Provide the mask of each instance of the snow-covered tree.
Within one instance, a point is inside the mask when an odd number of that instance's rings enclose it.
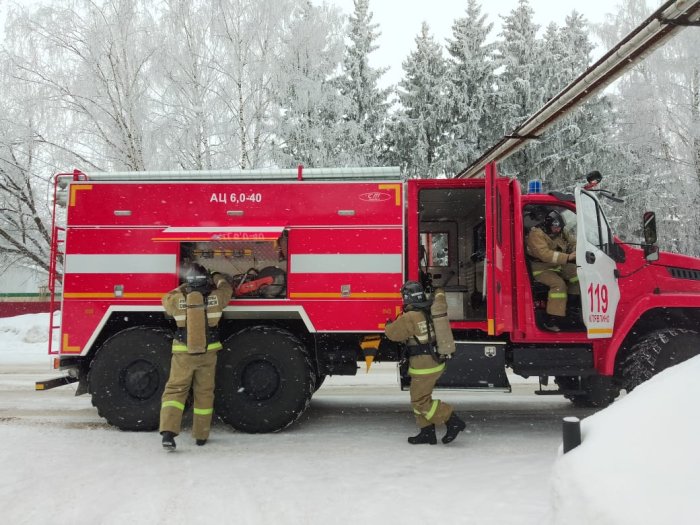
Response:
[[[613,114],[608,96],[595,94],[585,103],[572,110],[562,121],[545,133],[541,140],[531,143],[528,147],[533,153],[531,157],[534,161],[529,177],[546,181],[548,189],[568,189],[577,181],[582,181],[585,173],[597,168],[605,174],[614,157],[618,152],[610,136]],[[565,25],[560,28],[553,24],[549,25],[544,36],[537,83],[543,91],[543,103],[552,98],[590,66],[593,46],[589,36],[588,25],[582,15],[574,11],[566,19]]]
[[[203,0],[166,0],[159,18],[158,30],[162,36],[163,44],[158,51],[153,70],[154,135],[159,138],[153,152],[154,160],[159,169],[171,168],[192,169],[212,169],[230,166],[236,155],[231,155],[230,125],[231,119],[227,106],[217,93],[224,76],[212,65],[224,51],[222,41],[215,33],[217,11],[211,8],[211,3]]]
[[[289,19],[296,3],[291,0],[217,0],[215,4],[217,24],[217,37],[222,39],[223,44],[222,53],[217,57],[214,67],[226,78],[217,89],[218,98],[227,104],[227,110],[231,117],[231,151],[238,156],[233,166],[244,169],[270,166],[275,138],[273,123],[277,116],[278,108],[277,102],[280,85],[279,74]]]
[[[286,38],[282,63],[280,97],[281,110],[276,130],[278,146],[276,161],[282,167],[293,167],[300,164],[308,167],[343,166],[349,162],[343,143],[349,125],[343,118],[349,109],[349,99],[341,95],[333,81],[343,55],[343,23],[338,10],[327,6],[317,7],[306,1],[295,9]]]
[[[381,157],[383,148],[381,140],[387,117],[389,89],[378,88],[378,80],[386,72],[386,68],[372,68],[369,63],[369,55],[377,49],[376,41],[379,36],[378,25],[372,22],[373,14],[369,9],[369,0],[354,0],[354,11],[349,20],[348,44],[346,48],[341,75],[338,79],[338,85],[342,94],[351,101],[344,119],[354,125],[348,128],[348,133],[345,138],[347,150],[352,153],[357,165],[376,165]]]
[[[450,124],[447,109],[446,76],[447,68],[441,47],[430,34],[428,24],[423,22],[420,34],[415,38],[416,48],[403,63],[404,76],[399,84],[398,97],[401,107],[393,117],[389,127],[392,146],[389,163],[399,165],[409,177],[432,178],[445,173],[444,159],[440,156],[445,152]]]
[[[541,41],[537,39],[538,26],[534,21],[534,12],[527,0],[519,0],[517,7],[504,17],[501,38],[497,43],[498,65],[502,70],[497,79],[497,91],[494,115],[495,123],[495,136],[500,137],[510,134],[541,106],[544,98],[543,86],[537,84],[542,46]],[[504,174],[525,178],[529,178],[535,160],[531,149],[523,148],[502,163],[501,169]]]
[[[481,5],[475,0],[469,0],[465,16],[456,20],[452,26],[452,36],[447,45],[449,69],[447,88],[447,100],[449,107],[451,124],[449,141],[445,144],[446,169],[447,173],[455,173],[475,160],[501,136],[493,133],[493,111],[495,79],[494,44],[489,42],[489,37],[493,24],[486,22],[486,15],[481,14]]]
[[[700,254],[700,146],[700,34],[691,28],[679,34],[637,64],[616,83],[614,103],[618,117],[614,135],[620,147],[628,151],[628,162],[618,164],[615,170],[618,175],[612,182],[629,200],[622,218],[621,225],[633,224],[630,230],[638,230],[640,209],[653,209],[657,212],[660,244],[665,248],[685,253]],[[613,45],[649,15],[651,10],[645,0],[625,0],[600,28],[600,33],[607,46]],[[630,191],[630,187],[640,189]]]
[[[48,185],[48,176],[41,176],[53,167],[47,161],[47,147],[42,142],[41,137],[50,118],[41,105],[34,103],[40,96],[40,86],[28,86],[13,77],[14,65],[5,52],[0,52],[0,91],[3,95],[0,99],[0,270],[16,263],[49,271],[50,217],[45,189]]]
[[[16,54],[12,57],[18,76],[27,83],[43,86],[48,97],[43,103],[62,109],[64,117],[57,125],[64,126],[66,135],[52,142],[56,148],[69,148],[77,158],[92,159],[91,164],[103,169],[144,170],[147,164],[149,99],[147,72],[157,44],[151,36],[153,22],[146,2],[139,0],[118,0],[110,1],[72,0],[53,4],[33,11],[21,10],[14,22],[13,41],[17,47],[23,45],[18,39],[31,39],[36,48],[32,55]]]

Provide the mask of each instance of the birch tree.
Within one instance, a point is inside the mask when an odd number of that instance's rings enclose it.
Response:
[[[163,45],[158,51],[153,70],[153,81],[154,132],[158,139],[155,156],[159,168],[173,167],[200,170],[222,168],[231,165],[236,156],[231,156],[230,114],[226,105],[216,93],[224,77],[213,65],[216,59],[225,52],[222,43],[215,33],[217,13],[205,0],[167,0],[160,15],[158,28],[162,38]]]
[[[0,92],[4,93],[0,100],[0,266],[21,264],[49,271],[50,217],[45,190],[48,186],[48,178],[38,174],[47,172],[46,148],[38,138],[43,131],[42,126],[46,116],[41,107],[32,103],[31,91],[37,91],[36,87],[23,85],[12,77],[13,64],[5,52],[0,52]]]
[[[278,74],[283,54],[283,44],[288,28],[288,22],[295,3],[290,0],[260,0],[256,2],[245,0],[216,0],[217,36],[223,42],[223,50],[215,63],[217,70],[225,79],[217,90],[217,95],[226,105],[232,120],[232,136],[231,151],[238,156],[235,165],[241,169],[256,168],[269,165],[275,136],[272,123],[277,116],[277,93],[280,87]]]
[[[151,145],[146,143],[148,124],[148,91],[147,72],[156,44],[151,36],[153,22],[145,4],[139,0],[73,0],[54,4],[33,11],[22,10],[16,21],[16,38],[31,38],[38,48],[33,60],[16,53],[12,58],[19,78],[27,83],[43,86],[48,97],[44,102],[62,110],[66,116],[66,132],[70,134],[70,145],[49,137],[43,137],[47,144],[59,149],[68,147],[77,158],[90,159],[93,166],[102,169],[144,170],[147,163],[146,153]]]
[[[280,98],[281,111],[276,129],[278,139],[276,160],[282,167],[294,167],[299,164],[309,167],[320,167],[345,166],[351,161],[343,144],[349,126],[343,117],[349,110],[349,99],[340,94],[333,80],[343,56],[343,26],[342,19],[337,9],[328,6],[316,7],[307,1],[295,9],[284,45],[284,56],[282,60]]]

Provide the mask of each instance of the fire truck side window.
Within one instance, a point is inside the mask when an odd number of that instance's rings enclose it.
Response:
[[[584,220],[586,225],[586,240],[593,245],[602,248],[607,241],[607,225],[604,219],[601,222],[601,215],[598,211],[597,203],[590,196],[583,194],[581,200],[581,208],[582,220]]]
[[[421,233],[421,244],[425,254],[425,262],[427,266],[436,267],[447,267],[449,264],[449,232],[436,232],[432,233]]]

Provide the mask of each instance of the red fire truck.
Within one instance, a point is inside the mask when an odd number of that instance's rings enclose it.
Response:
[[[281,430],[300,416],[327,375],[354,375],[367,352],[384,361],[399,361],[399,348],[381,336],[386,322],[401,311],[400,287],[407,278],[445,288],[457,350],[438,386],[451,389],[510,390],[507,369],[520,376],[541,378],[540,394],[560,394],[580,405],[605,406],[623,389],[630,390],[664,368],[697,354],[700,346],[700,259],[657,251],[654,213],[644,214],[644,242],[633,247],[613,236],[598,198],[605,193],[592,182],[570,194],[522,193],[518,181],[497,176],[495,164],[489,164],[482,179],[402,180],[397,168],[267,170],[234,172],[73,173],[56,175],[57,202],[64,193],[66,204],[55,213],[51,289],[61,306],[60,326],[51,326],[51,350],[64,377],[37,383],[38,390],[78,381],[77,394],[89,393],[100,415],[120,429],[142,430],[157,429],[161,394],[168,375],[174,323],[165,316],[160,297],[180,283],[180,270],[193,261],[229,277],[236,291],[220,323],[224,348],[219,355],[215,412],[226,422],[245,433]],[[568,305],[570,326],[557,334],[542,328],[547,289],[533,280],[525,250],[525,235],[552,209],[559,211],[572,235],[576,235],[581,299]],[[410,380],[402,369],[402,387]]]

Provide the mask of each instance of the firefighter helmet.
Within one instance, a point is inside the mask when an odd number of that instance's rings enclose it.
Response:
[[[185,282],[189,291],[197,291],[203,294],[210,293],[213,288],[211,279],[207,270],[202,265],[194,263],[188,268],[185,274]]]
[[[546,230],[550,233],[552,233],[552,228],[554,227],[562,229],[564,225],[564,220],[559,212],[555,210],[551,210],[547,215],[544,222]]]
[[[419,308],[428,306],[432,303],[428,300],[422,284],[416,281],[408,281],[401,287],[401,292],[404,308],[405,309],[409,307]]]

